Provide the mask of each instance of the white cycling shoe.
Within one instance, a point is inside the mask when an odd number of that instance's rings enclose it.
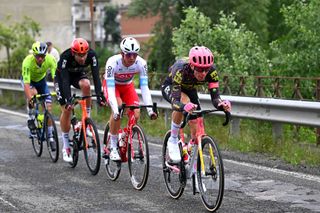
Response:
[[[67,149],[63,148],[62,151],[63,156],[63,160],[66,162],[72,162],[73,160],[71,154],[71,148],[65,148]]]
[[[121,159],[120,155],[119,154],[118,148],[111,148],[110,155],[109,156],[112,161],[120,161]]]
[[[167,145],[169,156],[170,158],[173,163],[179,163],[181,160],[181,155],[178,143],[178,141],[175,141],[171,136],[168,141]]]

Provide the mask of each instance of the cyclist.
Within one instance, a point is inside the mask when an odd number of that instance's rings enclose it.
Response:
[[[221,100],[219,93],[219,85],[217,72],[214,63],[214,57],[211,51],[207,47],[201,46],[193,46],[189,52],[189,58],[177,60],[169,69],[169,74],[162,85],[161,91],[163,96],[168,102],[172,104],[172,108],[174,111],[172,112],[171,135],[168,141],[168,146],[169,156],[172,161],[177,163],[181,161],[180,151],[178,144],[178,136],[181,122],[183,118],[183,111],[190,112],[201,109],[199,99],[197,93],[196,86],[203,85],[207,83],[213,106],[218,109],[229,111],[231,110],[231,103],[226,100]],[[196,117],[191,115],[189,123],[191,136],[191,139],[194,140],[196,136]],[[188,155],[184,155],[184,161],[188,161]]]
[[[54,77],[57,66],[56,61],[53,56],[47,54],[47,47],[46,43],[37,41],[32,46],[32,53],[24,58],[22,65],[22,82],[27,100],[27,108],[29,116],[27,123],[30,130],[30,137],[34,136],[36,127],[34,122],[34,118],[31,113],[31,109],[35,106],[33,102],[32,97],[37,94],[44,94],[50,92],[46,81],[46,74],[48,69],[50,69],[52,77]],[[55,151],[55,145],[52,133],[53,129],[52,125],[53,124],[49,123],[48,128],[48,135],[52,150]],[[51,96],[47,96],[45,101],[47,102],[48,111],[52,112],[52,100]]]
[[[95,51],[90,48],[88,42],[82,38],[75,38],[72,42],[71,47],[64,51],[60,56],[60,57],[55,78],[56,88],[59,102],[61,106],[61,112],[60,122],[62,134],[63,146],[62,152],[63,154],[63,160],[67,162],[72,162],[71,150],[69,143],[69,135],[71,120],[72,103],[70,103],[71,91],[70,85],[81,90],[83,96],[90,96],[90,82],[88,78],[89,65],[91,68],[95,89],[95,93],[97,94],[97,101],[100,106],[105,104],[104,97],[102,94],[100,77],[99,76],[99,68],[98,59]],[[91,98],[86,99],[86,110],[89,117],[91,110]]]
[[[133,79],[134,75],[139,73],[140,77],[140,87],[144,104],[151,105],[152,101],[151,94],[148,86],[147,63],[142,57],[138,56],[140,45],[136,39],[132,37],[127,37],[122,40],[120,44],[121,53],[113,56],[108,59],[106,63],[105,79],[103,83],[103,90],[107,100],[111,107],[112,111],[109,122],[110,127],[111,147],[110,159],[114,161],[120,160],[118,145],[117,143],[118,139],[118,132],[121,122],[118,108],[123,102],[129,105],[139,105],[139,98],[135,90]],[[153,112],[152,108],[147,108],[149,117],[154,120],[158,116],[156,112]],[[135,109],[135,117],[137,121],[140,116],[140,109]]]

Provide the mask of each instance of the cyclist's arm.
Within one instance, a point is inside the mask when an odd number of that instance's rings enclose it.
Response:
[[[218,107],[218,105],[221,101],[220,95],[219,92],[219,84],[217,72],[216,70],[212,71],[213,72],[208,73],[209,78],[208,83],[208,87],[211,99],[213,105],[216,109],[220,109],[222,107]]]
[[[66,101],[70,99],[71,95],[70,81],[69,76],[67,64],[68,64],[68,58],[66,55],[62,54],[60,60],[59,60],[56,72],[56,77],[55,82],[58,83],[60,95],[66,99]]]
[[[182,74],[181,70],[179,70],[175,72],[172,77],[172,99],[171,101],[172,105],[172,109],[175,110],[179,111],[183,111],[185,104],[184,104],[180,101],[181,99],[181,90],[182,78]]]
[[[100,95],[102,93],[101,84],[99,73],[99,68],[98,59],[96,54],[93,50],[92,52],[91,59],[91,67],[93,79],[95,89],[95,93],[98,95]]]
[[[30,87],[31,75],[31,71],[29,62],[28,58],[25,58],[22,64],[22,75],[24,86],[24,91],[27,99],[30,100],[31,100],[32,96],[31,95]]]
[[[143,101],[145,105],[152,105],[152,99],[150,91],[148,85],[147,65],[145,61],[146,60],[141,60],[142,62],[141,61],[140,78],[140,85],[142,96]],[[152,113],[152,108],[147,108],[149,113],[151,111]]]
[[[114,66],[110,60],[108,60],[106,64],[105,71],[105,78],[107,86],[107,91],[109,104],[114,114],[118,114],[119,113],[118,108],[118,106],[115,94],[115,87],[114,70]]]

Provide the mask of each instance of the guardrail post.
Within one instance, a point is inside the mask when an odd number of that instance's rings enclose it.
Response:
[[[272,123],[272,133],[274,141],[278,141],[278,140],[282,139],[282,133],[283,127],[282,123],[277,122],[273,122],[275,123]]]
[[[317,79],[316,84],[316,98],[319,102],[320,98],[320,79]],[[318,147],[320,144],[320,128],[316,128],[316,141]]]
[[[230,132],[231,136],[237,137],[240,136],[240,123],[241,119],[237,118],[233,118],[231,122]]]

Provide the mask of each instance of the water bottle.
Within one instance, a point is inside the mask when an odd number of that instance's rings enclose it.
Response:
[[[38,122],[38,128],[42,128],[43,123],[44,119],[44,114],[38,114],[37,118]]]
[[[75,132],[79,132],[81,128],[81,124],[82,126],[81,121],[78,121],[75,126],[74,129],[75,127]]]

